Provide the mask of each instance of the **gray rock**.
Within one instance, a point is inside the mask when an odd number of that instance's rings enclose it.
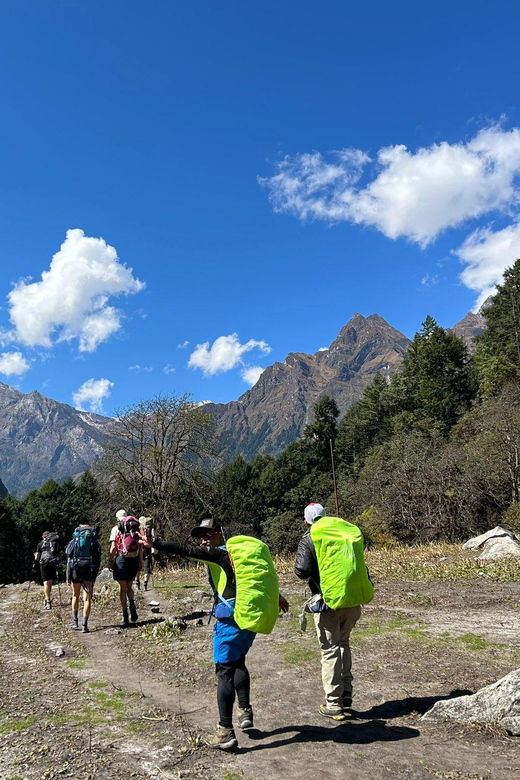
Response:
[[[516,728],[520,722],[520,669],[516,669],[495,683],[482,689],[475,694],[437,702],[423,717],[422,720],[442,722],[451,721],[467,723],[484,722],[499,724],[509,731],[509,726]]]
[[[96,581],[97,582],[104,582],[113,581],[113,575],[108,568],[104,567],[102,570],[98,575]]]
[[[480,556],[477,557],[477,560],[494,560],[509,557],[520,557],[520,545],[515,539],[508,536],[489,539],[484,545],[484,549]]]
[[[520,736],[520,717],[509,717],[501,720],[500,725],[510,734],[514,736]]]
[[[56,643],[52,643],[48,645],[48,647],[49,651],[56,657],[61,657],[65,655],[65,649],[60,645]]]
[[[195,591],[192,591],[194,597],[198,599],[211,599],[213,598],[213,594],[209,591],[197,590],[193,590]]]
[[[511,539],[518,541],[515,535],[510,531],[499,526],[496,527],[485,533],[471,539],[464,543],[462,547],[463,550],[477,549],[483,546],[488,540],[501,537],[508,537]]]

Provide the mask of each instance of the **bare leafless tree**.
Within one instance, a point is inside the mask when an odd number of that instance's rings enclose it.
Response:
[[[196,475],[200,475],[204,465],[213,454],[215,435],[212,419],[202,406],[192,402],[188,394],[180,396],[162,395],[135,404],[118,412],[112,427],[110,443],[106,446],[96,470],[120,496],[126,506],[134,512],[153,516],[155,527],[159,535],[163,535],[169,521],[179,511],[178,502],[179,487],[184,487]]]

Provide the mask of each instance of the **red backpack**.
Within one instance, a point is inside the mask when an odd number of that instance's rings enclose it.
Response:
[[[136,518],[132,516],[128,516],[119,522],[118,530],[115,541],[118,554],[128,558],[136,558],[139,554],[140,545],[139,542],[140,538],[138,533],[139,529],[139,523]]]

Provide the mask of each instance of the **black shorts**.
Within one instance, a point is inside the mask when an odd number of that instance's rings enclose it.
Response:
[[[119,555],[114,559],[113,576],[115,581],[122,581],[131,582],[135,580],[139,567],[139,556],[130,558]]]
[[[46,563],[40,563],[40,574],[43,583],[50,580],[55,580],[57,572],[57,568],[56,564]]]
[[[78,561],[70,564],[69,573],[69,578],[71,582],[77,584],[87,582],[94,582],[97,576],[99,568],[99,564],[92,565],[90,561]]]
[[[152,555],[150,555],[146,557],[143,557],[143,573],[146,574],[150,575],[152,572],[153,566],[153,562]]]

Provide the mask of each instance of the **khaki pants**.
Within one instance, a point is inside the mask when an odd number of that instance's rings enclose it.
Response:
[[[356,606],[326,611],[314,614],[316,629],[321,651],[322,681],[325,695],[326,706],[332,710],[342,710],[343,696],[352,697],[351,653],[349,643],[350,633],[361,614],[361,606]]]

